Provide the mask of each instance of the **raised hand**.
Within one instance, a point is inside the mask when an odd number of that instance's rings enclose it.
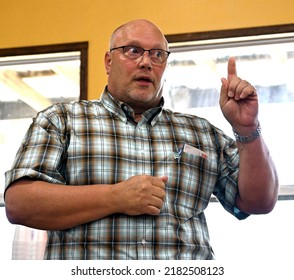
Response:
[[[228,70],[227,79],[223,78],[221,79],[222,83],[220,98],[220,106],[223,113],[225,117],[231,125],[235,131],[242,135],[246,135],[255,130],[258,124],[258,97],[255,88],[247,81],[242,79],[237,76],[237,72],[235,58],[231,57],[228,62]]]

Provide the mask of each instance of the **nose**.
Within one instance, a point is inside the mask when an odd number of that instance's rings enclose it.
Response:
[[[139,62],[139,64],[140,68],[144,68],[142,69],[147,68],[149,70],[153,69],[152,68],[152,65],[151,60],[149,54],[149,52],[148,51],[144,51],[144,53],[143,53]]]

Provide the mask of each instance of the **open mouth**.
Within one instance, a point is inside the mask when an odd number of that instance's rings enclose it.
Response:
[[[137,81],[143,83],[149,83],[147,84],[152,83],[153,83],[152,79],[150,77],[146,76],[141,76],[134,79]]]

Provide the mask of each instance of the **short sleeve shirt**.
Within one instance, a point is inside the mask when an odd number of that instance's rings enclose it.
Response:
[[[205,119],[191,115],[173,112],[160,106],[146,111],[137,124],[132,118],[132,109],[126,104],[115,101],[106,89],[99,100],[73,102],[56,104],[39,113],[34,119],[23,140],[11,169],[6,172],[6,188],[15,180],[25,177],[63,185],[114,184],[128,179],[133,176],[145,174],[155,176],[168,175],[168,181],[165,186],[166,198],[158,216],[141,215],[131,216],[119,213],[66,230],[58,231],[49,231],[45,259],[99,259],[103,260],[116,259],[125,260],[129,259],[150,260],[154,259],[171,260],[214,259],[214,253],[210,243],[204,212],[214,194],[225,209],[239,219],[247,218],[246,214],[238,210],[235,205],[237,190],[239,156],[235,141]],[[183,151],[184,144],[206,153],[207,157]]]

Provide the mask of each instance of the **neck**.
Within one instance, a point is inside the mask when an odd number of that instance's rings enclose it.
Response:
[[[142,118],[142,114],[135,114],[134,116],[134,120],[138,123],[141,119]]]

